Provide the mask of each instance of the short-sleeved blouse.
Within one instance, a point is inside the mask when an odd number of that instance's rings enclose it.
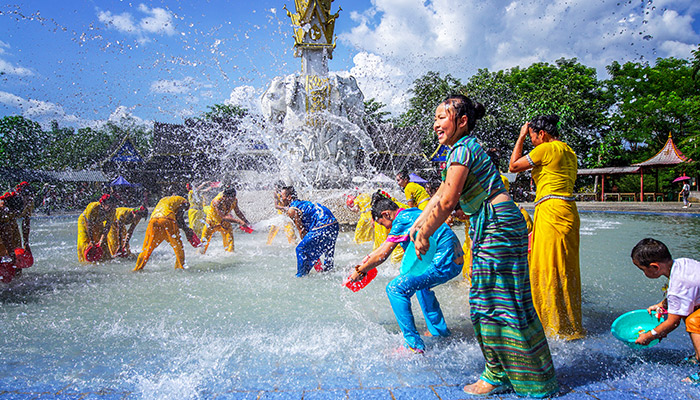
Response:
[[[545,196],[553,195],[556,196],[571,197],[574,189],[574,185],[577,175],[577,158],[573,150],[565,143],[557,140],[555,141],[543,143],[537,146],[526,156],[528,161],[533,168],[532,173],[532,177],[537,187],[535,203]]]
[[[447,170],[449,166],[455,163],[463,165],[467,167],[469,172],[467,177],[459,199],[460,205],[465,214],[470,215],[477,213],[483,204],[500,193],[506,193],[505,187],[498,171],[490,158],[479,144],[475,138],[471,136],[466,136],[455,143],[448,154],[447,159],[447,167],[442,173],[442,180],[445,181]]]

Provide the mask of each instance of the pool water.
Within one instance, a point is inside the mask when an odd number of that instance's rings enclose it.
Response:
[[[453,335],[449,338],[426,338],[427,354],[419,357],[401,350],[403,341],[383,288],[398,272],[398,265],[381,265],[378,278],[356,294],[340,285],[353,266],[371,250],[371,244],[357,245],[352,242],[352,232],[341,231],[336,250],[336,270],[296,279],[294,248],[282,231],[271,245],[266,246],[267,231],[261,228],[250,234],[235,231],[236,253],[225,253],[218,235],[203,256],[185,242],[187,270],[174,270],[175,256],[167,242],[158,247],[143,271],[134,273],[135,258],[121,259],[97,265],[80,265],[76,253],[76,217],[39,217],[32,220],[32,240],[35,265],[9,284],[0,284],[0,398],[11,393],[57,393],[138,398],[209,398],[224,394],[232,398],[256,398],[259,393],[303,393],[324,390],[385,387],[390,388],[462,385],[478,379],[484,363],[468,317],[468,285],[458,278],[435,289]],[[612,383],[645,391],[667,386],[696,371],[677,362],[693,351],[682,325],[659,345],[647,350],[632,350],[612,337],[609,327],[616,317],[628,311],[646,307],[662,299],[661,287],[667,279],[649,280],[629,260],[632,246],[648,235],[666,243],[674,256],[700,259],[700,218],[674,216],[585,213],[581,214],[581,260],[584,325],[588,332],[587,339],[571,342],[549,341],[563,391],[588,391]],[[697,388],[679,383],[672,396],[698,396]],[[140,251],[146,224],[139,225],[132,240],[132,252]],[[420,331],[426,328],[416,301],[413,308]],[[457,236],[464,237],[463,228],[456,227]]]

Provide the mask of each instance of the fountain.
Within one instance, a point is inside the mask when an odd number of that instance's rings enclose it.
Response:
[[[294,27],[295,51],[294,55],[301,58],[301,73],[274,78],[260,100],[265,121],[272,127],[263,135],[268,146],[278,157],[282,175],[288,178],[301,175],[302,183],[317,187],[347,187],[353,175],[370,167],[366,157],[374,148],[363,121],[364,113],[364,97],[354,77],[329,74],[328,64],[335,46],[334,27],[338,13],[330,14],[331,0],[313,0],[307,1],[295,0],[296,12],[286,11]]]

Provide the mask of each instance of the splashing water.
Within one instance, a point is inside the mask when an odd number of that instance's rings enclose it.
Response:
[[[0,288],[0,324],[5,334],[0,341],[0,388],[25,392],[98,393],[127,393],[140,398],[201,398],[218,392],[287,391],[466,384],[477,378],[484,366],[468,316],[468,286],[459,278],[435,289],[453,336],[446,339],[426,338],[428,353],[420,358],[401,352],[402,338],[384,291],[384,285],[398,273],[397,265],[381,265],[378,277],[366,288],[355,294],[340,286],[354,264],[371,250],[371,245],[353,245],[351,232],[340,232],[336,253],[336,269],[328,273],[314,273],[303,279],[295,278],[294,246],[281,234],[267,247],[265,225],[282,222],[275,217],[261,218],[254,234],[236,234],[236,253],[225,253],[216,235],[206,256],[186,248],[188,269],[175,272],[173,251],[164,243],[156,250],[143,272],[131,273],[135,259],[121,259],[90,267],[75,262],[75,222],[73,218],[38,218],[32,223],[36,264],[13,282]],[[690,374],[689,368],[672,364],[692,351],[687,336],[679,329],[654,348],[641,352],[629,349],[609,335],[609,326],[618,315],[660,301],[662,281],[646,279],[629,261],[630,248],[648,233],[668,244],[673,256],[700,258],[694,239],[700,232],[700,219],[635,215],[582,214],[581,267],[583,284],[585,339],[569,343],[549,340],[560,381],[573,390],[621,382],[644,391]],[[132,242],[134,251],[139,251],[146,227],[140,225]],[[426,330],[418,305],[413,304],[419,331]],[[680,386],[681,394],[696,389]],[[454,228],[463,239],[463,229]]]

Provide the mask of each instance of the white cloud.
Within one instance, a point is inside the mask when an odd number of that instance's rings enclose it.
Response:
[[[4,91],[0,91],[0,103],[4,104],[7,106],[19,109],[24,117],[40,123],[44,128],[48,127],[51,121],[57,121],[61,124],[68,125],[86,126],[89,122],[71,114],[67,114],[62,106],[49,102],[32,99],[26,99]]]
[[[0,74],[4,74],[21,76],[29,76],[34,74],[30,69],[23,67],[14,65],[6,60],[0,59]],[[6,42],[0,41],[0,55],[6,54],[6,49],[10,49],[10,45]]]
[[[444,76],[448,73],[464,82],[480,68],[496,71],[517,66],[526,67],[536,62],[552,63],[560,58],[577,58],[581,63],[597,69],[602,79],[607,65],[614,61],[652,61],[659,57],[687,57],[700,40],[700,33],[693,26],[695,19],[700,17],[700,9],[695,0],[658,0],[651,2],[608,0],[496,0],[487,2],[471,0],[373,0],[370,8],[362,12],[351,12],[349,17],[355,25],[348,31],[338,33],[339,41],[358,50],[351,73],[355,75],[367,98],[374,97],[389,105],[394,104],[415,79],[432,70]],[[392,82],[388,89],[382,79]]]
[[[21,108],[25,100],[20,97],[10,93],[4,91],[0,91],[0,104],[4,104],[11,107],[17,108]]]
[[[160,34],[173,35],[176,33],[173,21],[172,14],[163,8],[155,8],[149,9],[145,4],[140,4],[138,10],[146,14],[150,14],[150,16],[144,18],[140,21],[139,26],[143,31],[147,32]]]
[[[22,67],[12,65],[12,64],[4,60],[0,59],[0,73],[4,73],[9,75],[28,76],[33,75],[33,73],[30,69]]]
[[[128,107],[124,106],[118,106],[110,115],[106,121],[96,121],[97,124],[103,124],[107,122],[111,122],[123,126],[133,127],[136,126],[152,126],[153,121],[147,121],[134,115]]]
[[[364,52],[359,52],[353,59],[354,66],[348,73],[355,77],[367,101],[372,98],[386,105],[387,110],[391,112],[397,112],[404,109],[407,97],[404,93],[413,81],[413,78],[405,74],[404,69],[375,54]]]
[[[174,21],[173,14],[167,10],[162,8],[149,8],[144,4],[140,4],[137,10],[146,15],[139,19],[128,12],[118,14],[114,14],[110,11],[98,11],[98,18],[99,21],[120,32],[137,36],[137,40],[141,43],[145,43],[149,41],[148,34],[155,34],[173,36],[176,32]]]
[[[674,58],[688,59],[692,57],[692,51],[698,47],[695,45],[689,44],[676,41],[666,41],[661,44],[660,49],[669,56],[676,57]]]
[[[61,105],[54,103],[32,99],[26,99],[8,92],[0,91],[0,103],[12,108],[20,109],[22,116],[38,123],[46,130],[52,121],[57,121],[60,126],[71,126],[79,128],[87,127],[98,128],[109,122],[132,126],[152,126],[152,121],[146,121],[132,114],[128,108],[124,106],[119,106],[112,112],[107,120],[91,120],[82,118],[73,114],[67,113]]]
[[[118,15],[114,15],[109,11],[102,11],[98,13],[98,17],[99,21],[104,23],[109,26],[121,32],[126,33],[133,34],[137,34],[139,30],[134,23],[133,18],[129,13],[123,13]]]

